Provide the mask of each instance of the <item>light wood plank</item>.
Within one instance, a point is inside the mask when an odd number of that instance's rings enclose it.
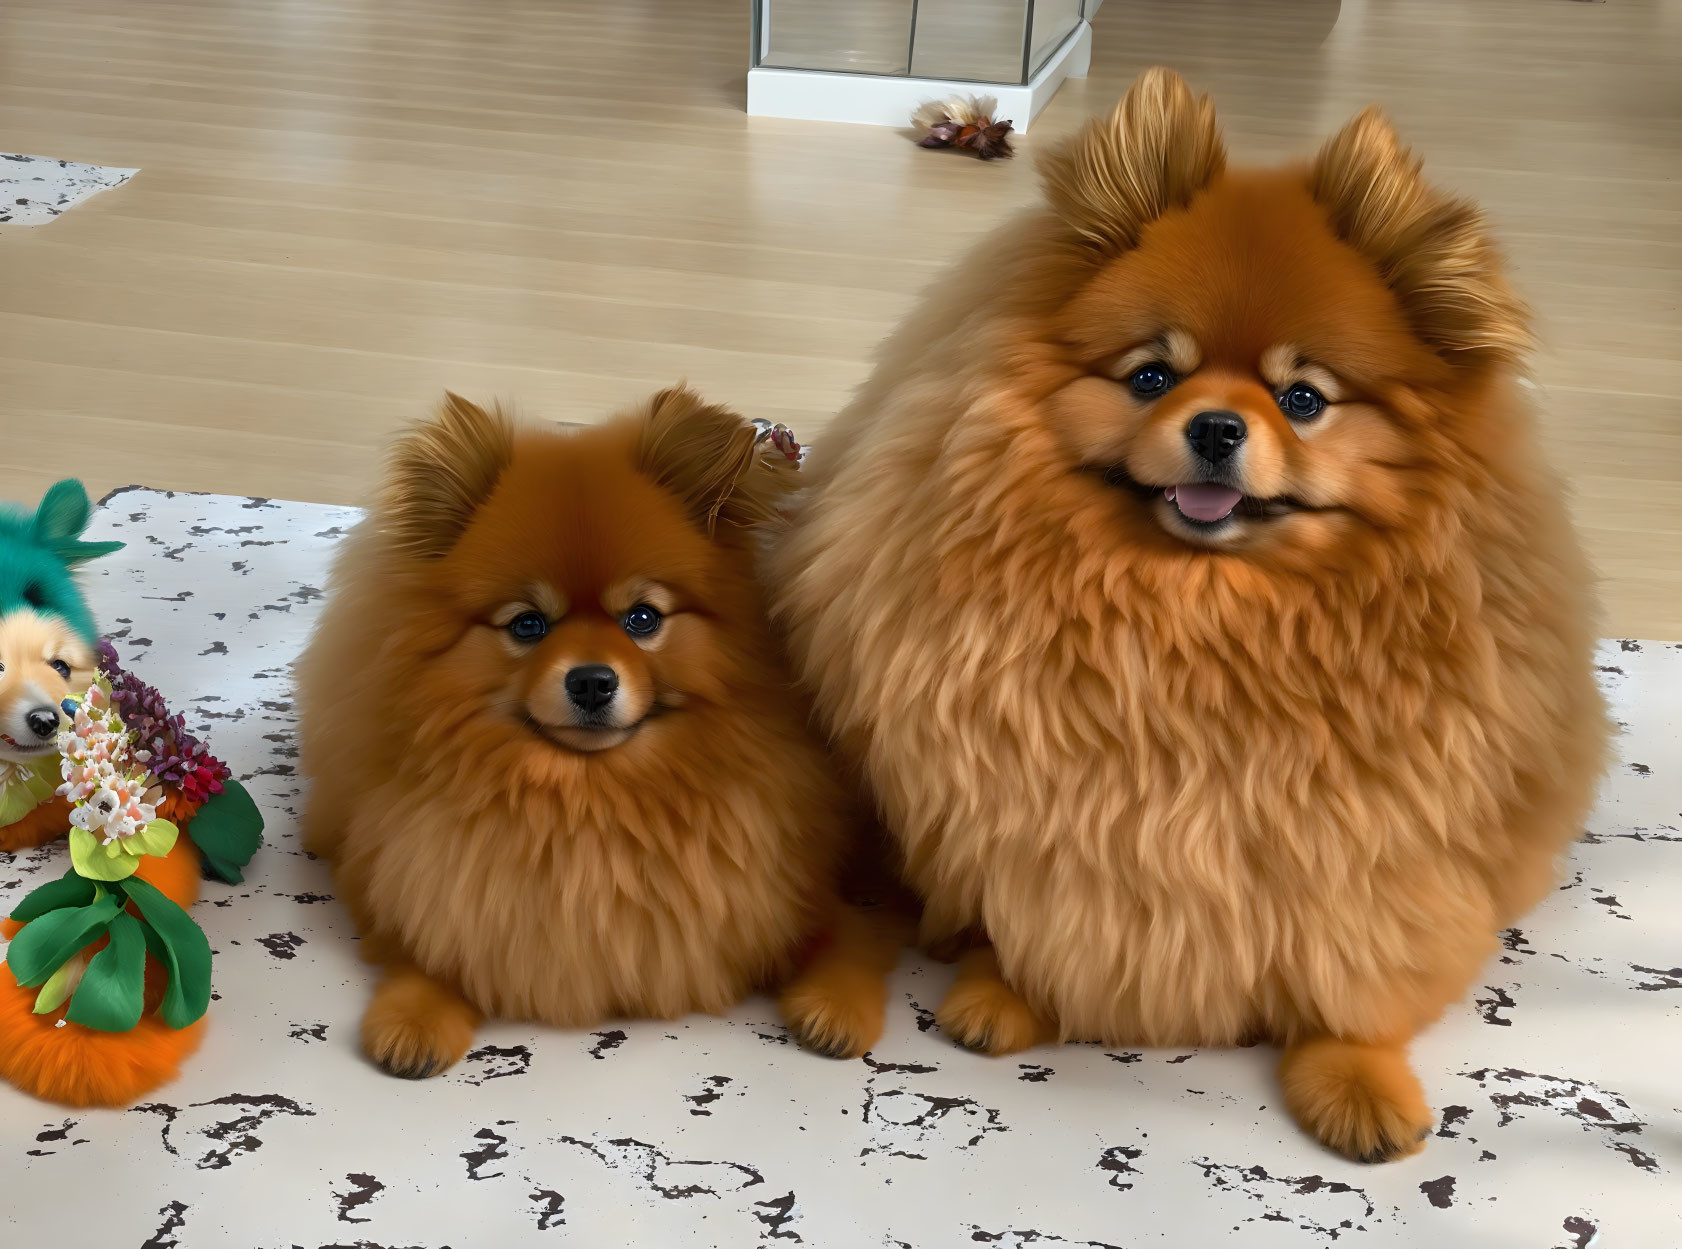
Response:
[[[99,492],[125,482],[340,502],[364,498],[388,436],[449,387],[553,419],[590,421],[681,375],[749,413],[788,421],[810,440],[868,372],[870,352],[942,265],[1034,194],[1032,159],[986,164],[919,151],[898,131],[745,117],[746,5],[724,0],[9,0],[0,9],[0,148],[144,168],[138,179],[41,229],[0,232],[0,450],[6,495],[24,498],[73,470]],[[1234,153],[1257,162],[1301,154],[1366,102],[1383,102],[1441,180],[1481,200],[1503,233],[1519,284],[1536,308],[1544,344],[1533,369],[1549,452],[1572,479],[1575,509],[1603,579],[1609,632],[1682,638],[1682,74],[1682,10],[1663,0],[1588,5],[1517,0],[1269,0],[1109,0],[1098,17],[1092,78],[1067,84],[1021,149],[1030,155],[1111,102],[1142,67],[1168,62],[1216,96]]]

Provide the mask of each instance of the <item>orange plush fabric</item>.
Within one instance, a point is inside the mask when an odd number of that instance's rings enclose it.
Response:
[[[169,1028],[154,1012],[164,989],[160,966],[147,954],[147,1013],[135,1029],[110,1034],[67,1022],[60,1025],[68,1006],[40,1016],[32,1013],[38,989],[18,987],[8,967],[0,962],[0,1078],[34,1097],[71,1106],[120,1106],[129,1104],[177,1075],[181,1061],[199,1045],[205,1026],[202,1020],[181,1031]],[[167,856],[143,858],[136,873],[182,907],[189,908],[198,895],[200,881],[199,854],[184,834]],[[7,920],[4,935],[9,938],[21,927]],[[91,953],[106,944],[103,938],[89,947]]]
[[[64,798],[53,796],[16,821],[0,829],[0,851],[13,852],[42,845],[65,834],[69,830],[70,805]]]

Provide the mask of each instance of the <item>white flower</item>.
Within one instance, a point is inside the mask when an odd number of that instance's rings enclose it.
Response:
[[[133,759],[131,735],[112,706],[96,684],[77,709],[70,725],[60,733],[58,743],[63,759],[59,773],[64,782],[56,792],[74,804],[71,820],[75,828],[100,836],[105,842],[133,836],[156,818],[155,795],[149,792],[150,777]]]

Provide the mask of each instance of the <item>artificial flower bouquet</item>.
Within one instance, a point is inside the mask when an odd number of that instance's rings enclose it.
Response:
[[[98,643],[99,675],[82,697],[64,702],[68,722],[57,737],[62,781],[55,794],[70,802],[70,872],[28,894],[9,917],[26,925],[13,940],[6,959],[19,986],[40,988],[33,1011],[46,1014],[69,1002],[66,1020],[102,1031],[127,1031],[138,1023],[144,1010],[145,954],[151,953],[168,975],[158,1013],[171,1028],[184,1028],[203,1016],[210,994],[210,949],[203,932],[181,907],[135,873],[144,856],[167,856],[185,829],[199,851],[206,873],[234,883],[261,841],[262,818],[244,788],[167,707],[157,691],[121,667],[111,641]]]

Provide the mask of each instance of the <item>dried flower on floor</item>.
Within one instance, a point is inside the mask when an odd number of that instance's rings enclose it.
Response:
[[[969,96],[926,102],[913,114],[912,124],[921,136],[919,146],[930,148],[953,147],[970,151],[984,160],[1014,156],[1008,138],[1012,128],[1011,120],[995,121],[993,115],[998,103],[995,98]]]

